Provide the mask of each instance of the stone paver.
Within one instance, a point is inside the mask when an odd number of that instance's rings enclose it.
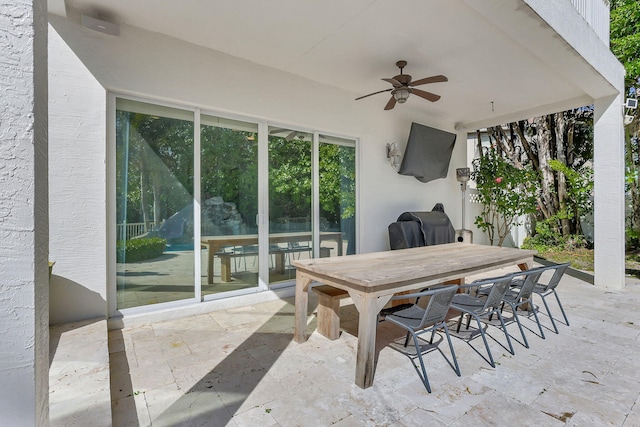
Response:
[[[485,350],[479,337],[468,343],[455,337],[453,341],[463,375],[458,378],[438,350],[424,355],[433,393],[427,393],[409,359],[402,351],[403,331],[383,321],[379,327],[379,356],[374,386],[364,390],[354,385],[357,320],[353,306],[342,306],[343,334],[333,343],[314,332],[305,344],[293,343],[293,298],[110,332],[113,425],[117,426],[378,426],[548,426],[639,426],[640,378],[640,283],[631,279],[624,290],[602,290],[567,275],[558,289],[572,326],[558,322],[560,334],[554,334],[546,314],[541,316],[547,339],[541,339],[534,320],[522,320],[531,348],[523,348],[517,324],[507,325],[517,354],[512,355],[499,345],[505,340],[502,332],[490,326],[487,331],[496,362],[495,370],[480,356]],[[446,341],[438,347],[449,357]],[[314,316],[309,317],[309,328],[315,328]],[[560,316],[553,300],[550,307]]]

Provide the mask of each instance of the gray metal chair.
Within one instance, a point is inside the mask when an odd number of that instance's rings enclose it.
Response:
[[[541,269],[537,268],[526,270],[520,273],[517,273],[512,276],[511,288],[506,292],[502,302],[509,304],[511,308],[514,318],[518,325],[526,348],[530,348],[527,340],[521,323],[519,319],[518,308],[524,307],[533,314],[543,339],[545,338],[541,323],[538,317],[536,308],[531,297],[535,286],[542,273]],[[503,305],[501,309],[505,306]]]
[[[424,385],[430,394],[431,390],[426,371],[418,338],[419,335],[431,331],[430,343],[432,344],[436,330],[441,327],[444,330],[455,366],[454,370],[459,377],[461,375],[456,356],[445,320],[451,304],[458,287],[457,285],[451,285],[410,294],[406,294],[395,297],[392,299],[408,299],[417,298],[416,303],[409,307],[386,316],[386,320],[391,322],[407,330],[406,338],[403,347],[407,347],[409,336],[413,337],[417,356],[419,360],[422,373],[418,372]],[[430,297],[425,309],[416,304],[421,297]]]
[[[481,321],[482,318],[488,318],[489,321],[495,313],[498,316],[510,350],[511,354],[515,354],[504,320],[500,312],[504,296],[509,289],[514,276],[512,274],[501,277],[477,280],[467,285],[460,286],[461,289],[479,289],[484,288],[487,292],[486,296],[480,295],[473,295],[465,293],[455,295],[451,304],[451,308],[462,312],[458,321],[456,332],[459,332],[464,315],[467,314],[468,318],[466,328],[469,329],[471,317],[476,319],[478,327],[486,348],[491,366],[495,368],[495,363],[491,353]]]
[[[556,289],[562,277],[571,263],[565,263],[556,265],[541,267],[535,270],[540,271],[540,275],[537,280],[537,282],[533,288],[533,293],[538,294],[541,298],[556,334],[560,333],[559,332],[547,302],[546,297],[552,294],[554,295],[565,321],[566,325],[568,326],[569,322],[566,314],[558,296]],[[513,286],[522,286],[523,282],[521,281],[515,281]]]

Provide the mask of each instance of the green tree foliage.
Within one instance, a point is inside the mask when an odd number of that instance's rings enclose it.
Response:
[[[627,95],[637,98],[640,81],[640,3],[636,0],[612,0],[611,5],[610,38],[611,50],[625,67],[626,75],[625,79]],[[626,192],[630,208],[626,219],[627,237],[627,243],[631,250],[638,246],[640,231],[640,184],[639,180],[640,160],[640,122],[637,108],[636,110],[627,110],[626,114],[634,117],[626,126]]]
[[[522,215],[535,212],[536,200],[535,172],[528,166],[518,168],[508,161],[496,150],[488,149],[486,153],[474,161],[474,168],[471,178],[476,182],[478,199],[482,206],[482,213],[475,219],[475,224],[482,230],[486,232],[492,245],[496,242],[498,246],[502,246],[503,242],[513,226],[517,226]]]
[[[202,126],[201,133],[201,190],[203,202],[214,197],[220,197],[226,202],[235,203],[238,210],[249,228],[257,230],[255,220],[258,209],[257,193],[258,189],[258,155],[257,135],[253,132],[234,130],[222,127]]]
[[[532,122],[530,128],[526,133],[536,154],[529,158],[534,167],[539,173],[540,194],[535,220],[537,233],[543,222],[545,228],[558,236],[558,240],[582,234],[581,220],[592,211],[591,192],[593,185],[593,174],[589,163],[593,156],[593,107],[585,107],[536,118]],[[586,181],[579,180],[577,176],[583,177]],[[583,187],[589,192],[582,191]]]
[[[593,202],[592,197],[594,184],[593,177],[593,170],[589,165],[584,165],[580,170],[576,170],[553,158],[550,162],[551,167],[556,173],[561,173],[565,176],[567,183],[567,190],[568,196],[566,202],[558,212],[558,217],[572,220],[581,218],[592,213],[593,209]]]
[[[184,120],[118,111],[116,118],[117,169],[116,174],[117,195],[126,197],[117,197],[118,222],[122,222],[125,218],[130,222],[141,222],[160,221],[180,210],[190,203],[193,195],[193,122]]]
[[[157,226],[173,214],[192,207],[194,190],[194,125],[192,121],[117,110],[116,118],[116,180],[118,223],[155,222]],[[258,136],[256,131],[232,129],[210,118],[202,123],[200,134],[201,199],[203,203],[212,198],[220,198],[225,202],[234,203],[243,220],[246,230],[257,232],[255,219],[258,212]],[[268,148],[270,217],[276,221],[299,220],[298,225],[310,231],[312,211],[312,143],[309,133],[301,137],[301,133],[292,139],[275,135],[269,135]],[[323,226],[340,229],[340,221],[355,216],[355,147],[332,143],[321,143],[319,148],[320,212]]]
[[[537,189],[536,197],[532,205],[535,209],[532,214],[532,223],[537,224],[531,234],[543,232],[557,236],[557,240],[582,234],[581,220],[590,213],[592,206],[590,197],[593,179],[589,162],[593,154],[593,134],[592,125],[593,109],[585,107],[577,109],[494,127],[488,129],[489,147],[479,147],[479,151],[487,149],[494,152],[517,169],[529,168],[535,173],[530,176]],[[479,132],[477,140],[481,141],[482,136]]]
[[[637,0],[611,0],[610,29],[610,40],[611,50],[625,67],[626,73],[626,79],[628,87],[632,87],[636,86],[640,77],[640,2]]]
[[[355,188],[356,184],[355,169],[355,147],[321,143],[319,148],[320,188],[320,206],[321,216],[330,223],[336,223],[343,219],[353,218],[355,214]]]
[[[287,140],[286,138],[270,136],[269,141],[269,166],[270,170],[269,177],[269,214],[271,218],[310,218],[311,208],[312,176],[311,172],[312,164],[312,143],[304,139],[297,139]]]

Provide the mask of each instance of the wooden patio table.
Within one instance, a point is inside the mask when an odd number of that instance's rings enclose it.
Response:
[[[201,245],[207,248],[207,284],[213,284],[214,280],[214,258],[217,252],[224,247],[231,246],[253,245],[258,243],[258,234],[250,234],[248,235],[231,235],[201,236]],[[274,233],[269,235],[269,243],[273,244],[295,242],[312,241],[312,232],[286,232],[284,233]],[[320,232],[320,241],[332,240],[337,243],[337,247],[338,255],[342,255],[342,232]]]
[[[440,245],[338,257],[291,261],[297,269],[296,276],[295,303],[295,323],[294,340],[300,344],[307,340],[307,321],[309,285],[315,281],[347,291],[352,299],[359,313],[358,342],[355,379],[355,383],[362,388],[369,388],[373,383],[375,368],[375,344],[378,313],[396,293],[439,284],[447,281],[458,280],[464,281],[464,277],[500,268],[518,265],[522,269],[531,268],[536,251],[461,243],[452,243]]]

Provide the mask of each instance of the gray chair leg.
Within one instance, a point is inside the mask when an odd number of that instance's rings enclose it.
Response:
[[[512,355],[515,355],[515,351],[512,345],[506,326],[503,318],[499,310],[497,312],[499,318],[504,332]]]
[[[542,300],[545,307],[548,315],[551,321],[553,327],[556,334],[559,334],[559,332],[555,322],[552,315],[549,307],[546,301],[546,300],[545,296],[541,295]]]
[[[415,334],[416,333],[411,332],[415,345],[416,351],[420,364],[422,372],[421,379],[425,387],[430,394],[431,390],[426,371],[422,356],[418,338]]]
[[[476,319],[478,326],[480,332],[486,348],[490,361],[491,366],[495,368],[495,363],[491,353],[489,345],[487,340],[480,320],[478,317],[474,316]]]
[[[523,339],[525,347],[529,349],[529,345],[523,329],[522,325],[516,312],[516,308],[513,304],[509,303],[512,309],[513,315],[517,323]]]
[[[553,292],[560,308],[564,318],[567,326],[569,326],[569,322],[565,312],[559,298],[555,289],[554,288]]]
[[[541,323],[536,312],[536,311],[535,307],[531,298],[529,298],[528,301],[529,306],[534,315],[534,317],[538,325],[541,335],[542,338],[545,339],[545,337]]]
[[[405,341],[404,343],[404,347],[407,347],[410,335],[410,334],[409,330],[406,335]]]
[[[460,377],[461,373],[455,352],[453,347],[452,342],[447,325],[443,322],[442,326],[445,332],[446,338],[447,338],[451,353],[455,366],[455,370],[456,374]]]

